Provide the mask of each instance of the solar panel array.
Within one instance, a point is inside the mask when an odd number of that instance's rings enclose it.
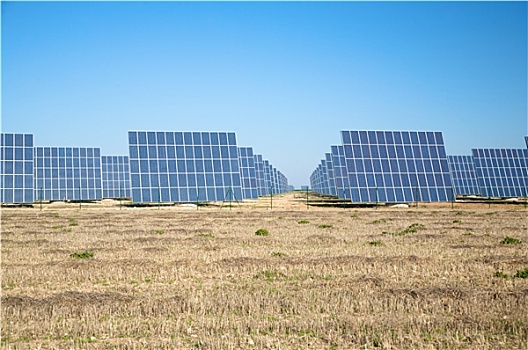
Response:
[[[102,200],[101,161],[99,148],[63,147],[35,147],[34,168],[35,187],[34,188],[35,192],[34,196],[36,200]]]
[[[131,178],[132,198],[133,202],[184,202],[238,200],[256,198],[274,185],[277,180],[276,170],[266,161],[262,160],[262,156],[255,155],[251,147],[238,147],[235,133],[221,132],[177,132],[129,131],[130,174]]]
[[[450,201],[453,197],[448,163],[441,132],[391,131],[342,131],[341,133],[349,191],[340,192],[336,190],[337,195],[353,202],[425,202]],[[322,161],[320,170],[315,170],[323,174],[314,173],[311,181],[315,187],[322,187],[323,193],[329,194],[326,176],[331,174],[327,169],[326,162]]]
[[[242,200],[242,191],[236,138],[234,133],[219,132],[175,132],[129,131],[129,150],[132,198],[133,202],[180,202],[238,200]]]
[[[179,132],[137,132],[129,132],[129,156],[100,156],[100,148],[64,147],[34,147],[32,134],[1,133],[0,172],[0,203],[31,203],[37,200],[53,201],[60,200],[97,200],[105,198],[132,198],[136,202],[171,202],[239,200],[287,191],[289,186],[286,177],[261,156],[254,154],[251,147],[237,147],[235,133]]]
[[[1,203],[30,203],[34,201],[34,192],[33,188],[34,184],[33,165],[33,135],[29,134],[13,133],[0,133],[0,140],[0,200]]]
[[[129,156],[101,156],[103,198],[113,199],[126,198],[130,198],[131,195],[129,164]]]
[[[485,197],[526,197],[528,188],[528,149],[473,149],[472,152],[481,195]]]
[[[473,158],[472,156],[458,155],[448,156],[448,160],[452,182],[454,189],[456,195],[480,195],[480,190],[475,169]]]
[[[258,198],[257,176],[256,172],[255,161],[255,157],[253,153],[253,149],[250,147],[238,147],[239,155],[239,159],[241,179],[242,189],[242,194],[244,199]]]

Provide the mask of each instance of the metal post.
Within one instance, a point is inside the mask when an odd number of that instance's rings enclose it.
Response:
[[[43,190],[41,186],[39,193],[40,191],[40,211],[42,211],[42,206],[43,194]]]
[[[122,185],[120,181],[119,183],[119,198],[120,196],[119,203],[119,207],[121,211],[122,203]]]
[[[378,209],[378,189],[379,188],[375,187],[375,194],[376,200],[375,209]]]
[[[161,191],[159,185],[158,187],[158,210],[160,209],[161,195]]]
[[[454,187],[452,187],[452,192],[451,209],[454,209],[454,205],[455,197]]]
[[[197,192],[196,205],[198,211],[199,205],[199,188],[197,188]]]
[[[81,186],[80,184],[79,191],[79,209],[83,208],[82,207],[82,193]]]

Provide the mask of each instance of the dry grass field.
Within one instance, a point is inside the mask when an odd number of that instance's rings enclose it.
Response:
[[[122,208],[112,205],[47,204],[42,211],[37,208],[2,209],[1,262],[1,349],[528,349],[528,277],[528,239],[528,210],[521,205],[468,205],[422,206],[408,209],[383,208],[371,209],[309,208],[295,202],[291,194],[276,200],[272,212],[264,201],[233,208]],[[260,228],[269,230],[269,235],[255,235]]]

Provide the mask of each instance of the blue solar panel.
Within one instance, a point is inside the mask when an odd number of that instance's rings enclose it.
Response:
[[[487,197],[522,197],[526,196],[528,188],[528,149],[473,149],[472,152],[478,181],[482,196]]]
[[[315,169],[310,178],[311,188],[312,186],[312,191],[317,193],[324,194],[326,190],[324,186],[324,182],[323,169],[321,162],[316,169]]]
[[[229,199],[242,200],[242,190],[236,137],[234,133],[220,132],[161,132],[129,131],[129,147],[132,200],[136,202],[181,202],[208,201],[221,201]]]
[[[453,197],[448,163],[441,132],[385,131],[341,131],[344,149],[345,159],[350,189],[350,201],[355,202],[427,202],[450,201]]]
[[[278,193],[282,193],[284,192],[282,180],[282,173],[277,169],[276,168],[277,186],[277,191]]]
[[[266,191],[268,196],[271,193],[272,189],[272,170],[271,165],[270,165],[268,160],[263,160],[264,180]]]
[[[480,194],[480,190],[477,179],[473,158],[472,156],[454,155],[456,156],[448,156],[448,160],[452,182],[456,195],[476,195]]]
[[[272,193],[275,194],[279,193],[278,186],[278,180],[277,171],[275,167],[273,167],[270,163],[270,171],[271,181]]]
[[[319,178],[320,184],[322,192],[321,193],[326,195],[328,191],[327,190],[327,185],[328,183],[327,178],[327,174],[326,167],[323,159],[320,161]]]
[[[473,195],[480,194],[473,158],[472,156],[457,155],[453,156],[448,156],[448,160],[452,182],[456,194],[461,195]]]
[[[34,177],[35,181],[34,190],[34,196],[36,200],[98,200],[102,199],[101,165],[100,148],[61,147],[34,147]]]
[[[316,170],[315,177],[315,184],[316,192],[319,193],[323,194],[324,192],[324,182],[323,169],[322,164],[319,164]]]
[[[242,194],[244,199],[251,199],[258,198],[257,177],[256,175],[255,160],[252,147],[238,147],[239,155],[239,162],[241,177],[242,190]]]
[[[278,189],[279,193],[284,193],[289,191],[289,188],[287,179],[284,175],[283,173],[278,170],[277,169],[278,183]]]
[[[0,190],[0,203],[32,203],[34,200],[34,176],[33,171],[34,159],[33,138],[33,134],[1,133],[0,136]]]
[[[129,160],[128,156],[101,156],[102,176],[103,198],[131,198],[130,178],[129,167]]]
[[[264,165],[262,155],[258,154],[255,154],[254,157],[257,182],[258,194],[260,196],[264,196],[268,194],[268,190],[265,184]]]
[[[332,154],[330,153],[326,153],[325,156],[326,170],[327,174],[328,188],[328,194],[332,196],[337,196],[337,194],[334,168],[333,163]]]
[[[350,198],[350,189],[348,185],[348,176],[347,176],[343,146],[339,145],[331,146],[332,154],[332,160],[334,172],[335,183],[336,191],[336,195],[340,198]]]

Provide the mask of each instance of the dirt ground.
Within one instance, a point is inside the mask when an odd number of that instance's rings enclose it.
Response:
[[[221,206],[120,207],[116,200],[90,204],[54,203],[32,208],[2,208],[1,215],[1,349],[528,349],[528,210],[522,204],[421,204],[416,208],[335,208],[307,207],[300,193],[273,197],[273,210],[269,198]]]

